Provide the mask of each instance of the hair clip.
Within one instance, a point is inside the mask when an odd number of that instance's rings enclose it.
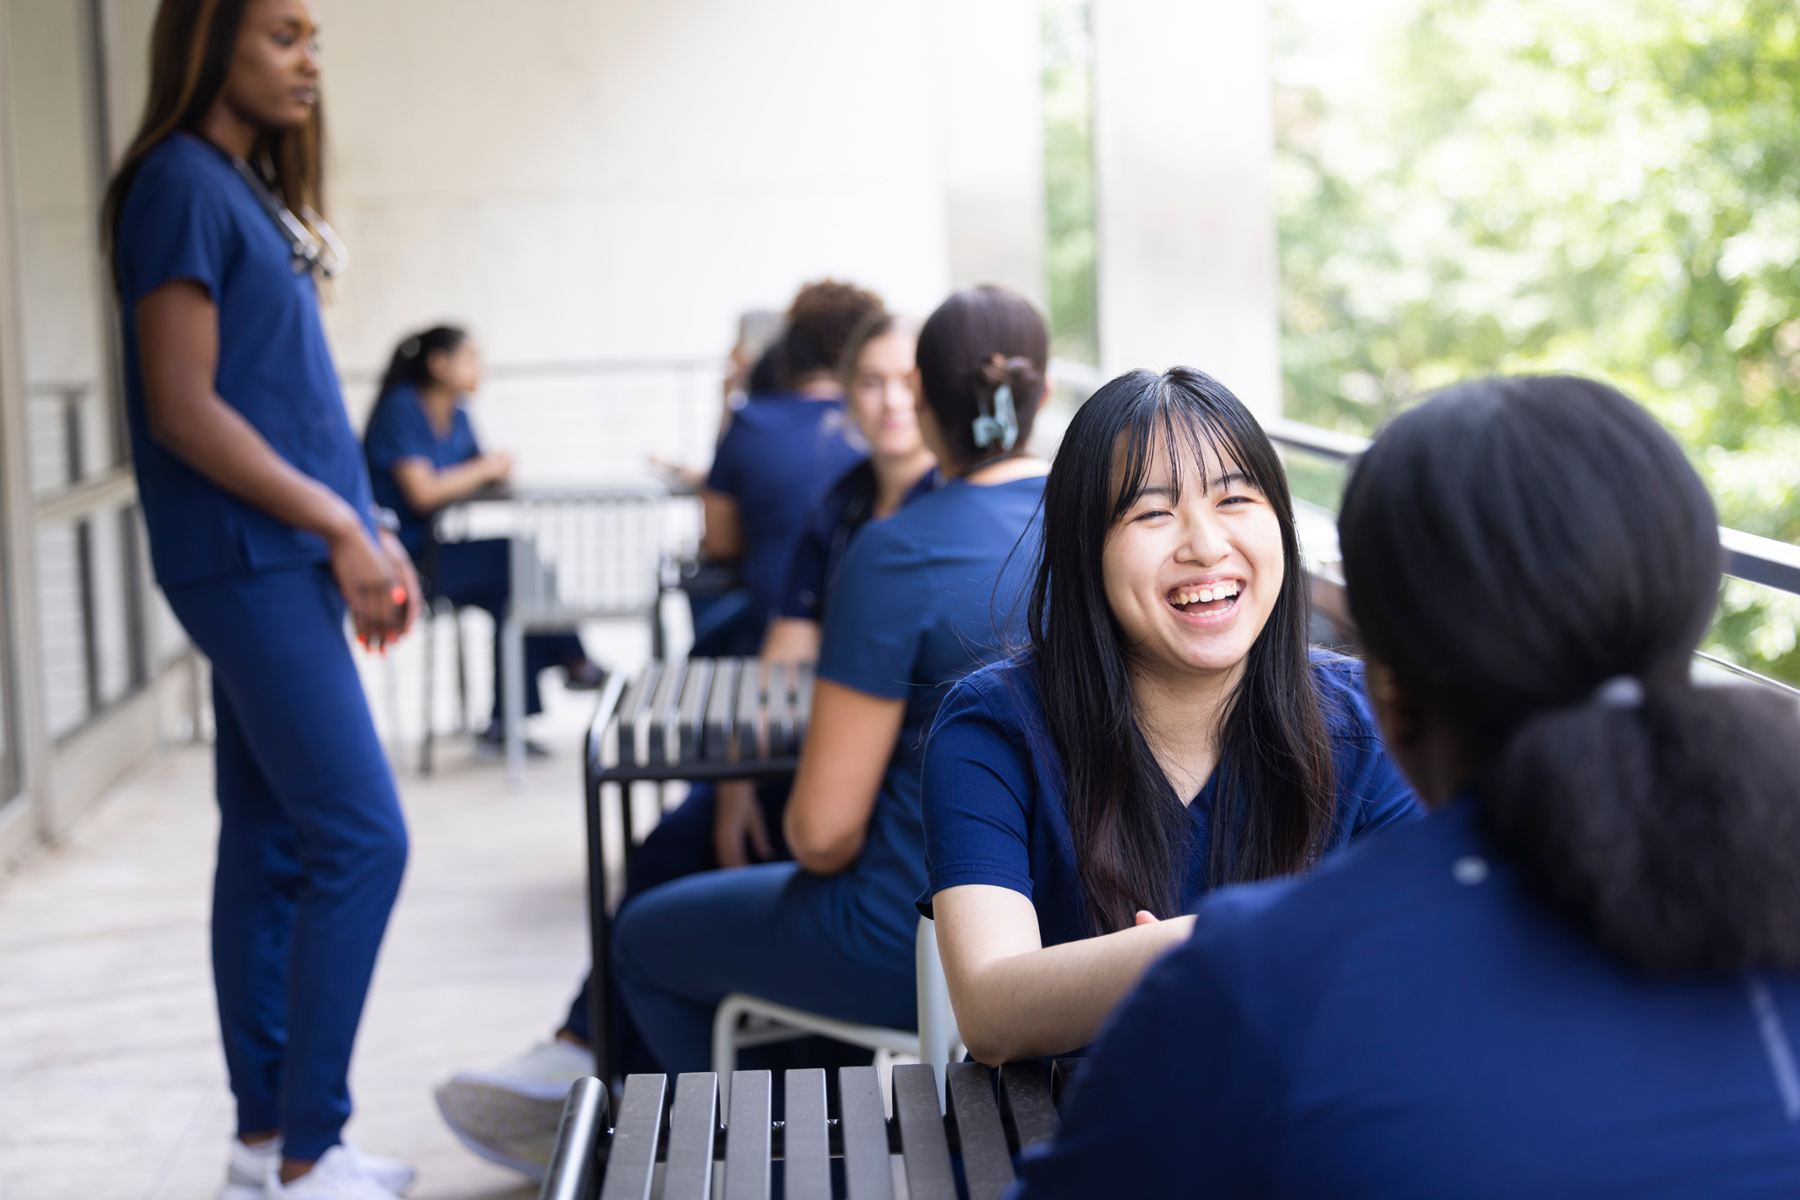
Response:
[[[1014,448],[1019,432],[1010,385],[1002,382],[993,393],[993,415],[979,414],[973,424],[974,445],[983,450],[998,441],[1007,452]]]
[[[420,339],[415,335],[406,339],[401,343],[400,350],[401,356],[409,359],[415,357],[419,352],[421,345]]]
[[[1636,708],[1642,704],[1644,697],[1643,685],[1636,677],[1629,675],[1618,675],[1603,682],[1591,695],[1590,702],[1600,707],[1625,708]]]

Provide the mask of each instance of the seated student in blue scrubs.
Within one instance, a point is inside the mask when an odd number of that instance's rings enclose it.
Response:
[[[852,333],[844,349],[846,408],[869,449],[869,457],[846,472],[813,509],[794,556],[781,617],[769,625],[764,657],[787,662],[816,660],[825,603],[853,535],[871,520],[885,519],[903,505],[929,493],[936,480],[935,462],[920,433],[913,383],[916,324],[878,312]],[[440,1107],[456,1135],[482,1156],[541,1177],[571,1080],[592,1073],[589,978],[582,985],[557,1036],[498,1068],[461,1071],[438,1089]],[[679,807],[664,815],[634,855],[627,871],[626,904],[649,888],[698,872],[790,858],[780,828],[789,789],[787,782],[758,786],[728,780],[716,786],[694,786]],[[656,1070],[627,1013],[615,1012],[615,1067],[625,1073]],[[818,1065],[833,1053],[789,1045],[806,1057],[786,1057],[794,1065]]]
[[[783,391],[760,396],[738,408],[719,445],[701,497],[703,509],[702,551],[712,560],[740,563],[740,576],[749,594],[749,610],[742,620],[730,624],[728,635],[710,639],[699,629],[692,652],[697,655],[753,655],[758,652],[769,621],[780,600],[793,550],[814,503],[831,483],[862,456],[847,437],[840,368],[847,339],[862,322],[883,310],[879,296],[830,279],[804,286],[794,298],[778,348]]]
[[[1766,1198],[1800,1196],[1800,887],[1800,727],[1791,698],[1762,688],[1692,686],[1691,657],[1716,607],[1721,563],[1715,509],[1681,448],[1639,406],[1602,384],[1565,377],[1496,379],[1457,387],[1394,421],[1354,469],[1339,523],[1350,608],[1369,653],[1370,693],[1393,754],[1433,811],[1426,820],[1386,832],[1303,879],[1224,891],[1203,906],[1194,938],[1156,965],[1116,1015],[1076,1088],[1059,1140],[1023,1163],[1021,1197],[1192,1196],[1416,1200]]]
[[[1308,592],[1283,465],[1257,421],[1229,390],[1202,372],[1177,367],[1161,376],[1137,370],[1105,385],[1074,416],[1049,475],[1027,650],[966,677],[946,699],[927,743],[923,795],[929,883],[919,909],[933,917],[960,1032],[972,1056],[987,1064],[1074,1051],[1090,1042],[1105,1017],[1160,953],[1189,936],[1192,905],[1213,886],[1305,870],[1331,849],[1422,811],[1385,751],[1363,693],[1361,663],[1308,649]]]
[[[845,348],[846,409],[869,454],[834,482],[810,512],[791,560],[782,600],[764,638],[761,656],[765,662],[813,663],[818,657],[826,601],[852,537],[870,521],[884,519],[937,486],[936,460],[922,439],[912,385],[918,324],[884,312],[867,319],[851,336]],[[755,789],[739,780],[719,783],[713,817],[714,860],[701,869],[788,857],[779,846],[779,822],[788,791],[786,782]]]
[[[810,727],[784,820],[786,843],[797,861],[698,874],[652,889],[622,908],[615,927],[615,973],[623,1002],[663,1068],[675,1072],[708,1069],[712,1012],[723,995],[738,990],[849,1021],[904,1027],[914,1024],[914,900],[925,883],[919,808],[920,741],[949,685],[999,652],[1025,580],[1013,552],[1037,513],[1046,467],[1022,453],[1046,385],[1047,333],[1031,304],[999,288],[976,288],[953,295],[925,323],[916,346],[920,428],[947,482],[886,520],[869,524],[852,540],[826,611]]]
[[[459,606],[480,607],[500,622],[510,595],[510,565],[507,539],[494,539],[438,544],[429,538],[429,520],[439,509],[510,477],[512,458],[503,452],[483,453],[476,439],[463,399],[481,387],[482,362],[477,343],[462,329],[440,326],[407,337],[395,349],[365,429],[364,446],[376,502],[399,515],[399,537],[417,561],[428,588]],[[545,669],[562,667],[569,687],[584,691],[599,686],[605,671],[588,659],[575,630],[529,633],[525,639],[527,715],[542,711],[537,677]],[[499,718],[499,687],[496,681],[494,717],[481,739],[496,747],[504,737]],[[494,680],[499,681],[501,646],[497,634],[494,640]]]

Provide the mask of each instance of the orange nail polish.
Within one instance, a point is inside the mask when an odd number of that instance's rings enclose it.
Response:
[[[391,592],[391,596],[393,603],[397,606],[405,604],[407,599],[407,592],[404,586],[399,585],[395,585]]]

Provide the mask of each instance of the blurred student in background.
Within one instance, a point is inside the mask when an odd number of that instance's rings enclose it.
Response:
[[[407,838],[393,782],[343,630],[346,611],[365,646],[382,647],[405,631],[419,608],[418,584],[403,546],[378,528],[370,485],[319,318],[316,276],[342,267],[343,253],[319,215],[323,141],[314,7],[302,0],[164,0],[153,25],[150,94],[142,124],[106,194],[104,220],[121,308],[127,409],[137,479],[157,579],[191,640],[211,660],[220,833],[212,912],[212,957],[225,1057],[237,1110],[224,1196],[229,1200],[389,1200],[414,1177],[408,1165],[357,1153],[340,1135],[351,1108],[346,1072],[370,977],[407,856]]]
[[[1791,697],[1748,687],[1694,687],[1690,661],[1717,605],[1721,557],[1715,509],[1681,447],[1637,405],[1601,383],[1556,377],[1493,380],[1458,387],[1396,419],[1358,462],[1343,501],[1340,535],[1350,608],[1367,648],[1371,698],[1393,754],[1433,811],[1426,820],[1385,831],[1303,880],[1226,890],[1203,906],[1194,939],[1157,964],[1116,1016],[1079,1082],[1057,1143],[1023,1163],[1023,1197],[1160,1196],[1513,1200],[1518,1197],[1783,1197],[1800,1195],[1800,1083],[1794,1059],[1800,1011],[1800,729]]]
[[[787,567],[808,511],[828,485],[858,460],[859,453],[846,436],[840,368],[847,339],[860,323],[883,308],[878,296],[847,284],[827,280],[802,287],[790,307],[784,332],[776,347],[783,390],[740,407],[721,441],[701,495],[703,507],[702,551],[712,560],[737,562],[746,594],[744,607],[731,612],[716,604],[695,632],[694,655],[752,655],[757,653],[786,581]]]
[[[795,861],[698,874],[651,889],[620,910],[615,927],[615,972],[622,1000],[663,1069],[676,1072],[709,1068],[712,1012],[725,993],[742,991],[841,1019],[904,1028],[914,1024],[914,901],[926,882],[919,810],[920,740],[951,683],[1000,653],[1024,580],[1007,562],[1038,509],[1046,466],[1023,452],[1046,386],[1047,332],[1028,301],[998,288],[976,288],[951,296],[920,330],[914,378],[921,432],[947,482],[886,519],[868,525],[851,541],[825,612],[811,722],[782,826]]]
[[[914,390],[916,323],[879,312],[866,318],[845,344],[843,374],[848,412],[870,455],[846,472],[811,511],[791,565],[780,617],[770,625],[763,654],[772,661],[812,661],[817,655],[825,609],[843,560],[857,531],[931,491],[937,480],[935,461],[921,434]],[[460,1072],[437,1091],[440,1109],[456,1134],[479,1155],[537,1176],[546,1164],[568,1086],[575,1078],[592,1073],[589,979],[584,981],[559,1033],[521,1057],[495,1069]],[[789,783],[754,786],[741,780],[698,786],[651,831],[629,864],[624,905],[652,887],[703,871],[790,858],[781,829]],[[627,1013],[616,1013],[614,1063],[625,1072],[658,1070]],[[815,1065],[835,1058],[812,1047],[788,1047],[807,1057],[783,1056],[782,1065]]]
[[[1285,473],[1273,444],[1238,398],[1210,376],[1179,366],[1160,376],[1137,370],[1110,382],[1085,403],[1066,432],[1048,481],[1026,649],[959,682],[940,710],[926,753],[922,808],[931,876],[920,910],[933,917],[960,1032],[973,1056],[988,1064],[1078,1052],[1154,959],[1192,932],[1191,906],[1216,885],[1308,870],[1325,853],[1386,825],[1422,815],[1411,790],[1386,753],[1364,694],[1361,662],[1309,649],[1307,585]]]
[[[399,516],[399,538],[418,564],[429,593],[449,599],[454,605],[480,607],[494,619],[494,715],[481,737],[482,744],[496,749],[505,740],[500,716],[501,642],[498,631],[510,594],[510,558],[507,538],[438,543],[431,533],[431,517],[442,508],[509,479],[513,460],[504,452],[483,453],[477,441],[464,401],[482,385],[483,365],[478,343],[460,328],[439,326],[403,338],[393,353],[365,428],[364,447],[376,501]],[[528,716],[543,710],[537,677],[546,669],[562,667],[568,687],[590,691],[603,681],[605,672],[587,657],[576,631],[570,630],[530,633],[525,638],[525,710]]]

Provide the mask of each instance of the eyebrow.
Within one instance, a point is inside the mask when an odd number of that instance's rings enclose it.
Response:
[[[1229,489],[1232,485],[1256,486],[1243,471],[1233,471],[1214,478],[1209,481],[1208,493],[1215,489]],[[1173,488],[1157,485],[1142,487],[1133,498],[1133,503],[1137,503],[1147,497],[1157,496],[1172,500],[1175,494]]]

